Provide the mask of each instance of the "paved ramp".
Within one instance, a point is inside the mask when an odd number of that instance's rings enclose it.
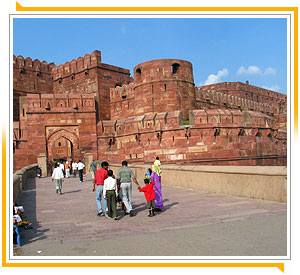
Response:
[[[119,221],[97,216],[96,193],[92,191],[92,179],[85,175],[84,182],[80,183],[78,178],[67,178],[63,184],[63,195],[58,195],[55,191],[55,182],[51,182],[51,178],[30,179],[19,199],[18,203],[24,205],[27,216],[32,221],[33,229],[22,231],[23,245],[19,252],[21,256],[185,256],[283,256],[287,254],[286,204],[217,194],[210,194],[199,191],[176,188],[168,186],[162,186],[165,209],[154,217],[149,218],[143,193],[139,193],[133,183],[133,201],[134,217],[124,216],[123,211],[118,209]]]

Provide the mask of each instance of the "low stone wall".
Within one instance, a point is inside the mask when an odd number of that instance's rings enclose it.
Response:
[[[36,174],[37,164],[33,164],[28,166],[22,168],[22,169],[16,171],[13,176],[13,200],[16,201],[18,197],[25,185],[27,180],[27,178],[31,178],[36,177]]]
[[[285,202],[287,201],[287,168],[284,166],[226,166],[188,166],[162,165],[162,186],[167,185],[171,186],[199,190],[214,193],[227,194],[237,196],[268,200],[272,201]],[[146,165],[128,165],[135,173],[139,181],[142,181],[145,174],[145,168],[152,168]],[[115,175],[120,165],[111,164],[109,168],[114,170]]]

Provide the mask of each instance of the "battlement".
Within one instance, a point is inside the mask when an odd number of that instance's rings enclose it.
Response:
[[[284,102],[286,103],[288,97],[284,94],[273,91],[252,85],[251,85],[247,82],[248,83],[236,82],[221,82],[223,83],[219,83],[198,87],[200,88],[208,90],[214,90],[219,91],[233,95],[235,90],[236,91],[241,91],[242,98],[246,97],[250,99],[252,98],[254,101],[261,102],[271,101],[272,103],[276,103],[278,104]]]
[[[210,90],[202,87],[196,87],[195,90],[196,96],[196,100],[204,103],[211,104],[219,105],[219,107],[230,108],[236,108],[246,110],[257,111],[262,112],[266,114],[274,114],[274,112],[273,107],[266,103],[263,103],[231,95],[214,90]]]
[[[83,112],[81,111],[90,112],[95,112],[95,100],[93,95],[87,94],[72,94],[68,95],[62,94],[40,94],[42,95],[34,94],[27,94],[27,114],[38,112],[38,113],[42,112],[58,112],[62,113],[67,112]]]
[[[127,85],[118,86],[114,88],[110,88],[110,102],[112,103],[130,99],[134,97],[134,92],[133,87],[134,89],[134,83],[131,83]]]
[[[261,112],[249,111],[232,110],[224,109],[208,109],[206,110],[191,110],[189,113],[189,121],[191,125],[196,126],[200,126],[205,127],[203,126],[220,127],[246,127],[269,128],[274,128],[274,122],[273,118],[267,115],[260,113]]]
[[[222,109],[209,109],[205,110],[201,109],[199,110],[191,110],[189,113],[189,125],[184,125],[183,120],[183,115],[181,111],[166,112],[151,114],[140,116],[133,116],[125,119],[109,121],[103,121],[102,124],[104,136],[119,136],[126,135],[149,132],[150,131],[166,131],[182,128],[193,128],[197,127],[206,128],[224,127],[243,128],[243,127],[250,128],[273,128],[275,124],[273,118],[267,115],[254,111],[246,111]]]
[[[86,54],[84,57],[80,57],[75,60],[74,59],[70,62],[66,62],[65,64],[61,64],[58,66],[54,67],[52,72],[53,74],[53,80],[56,80],[60,78],[70,76],[71,74],[75,74],[84,71],[86,71],[93,67],[99,66],[101,63],[101,52],[96,50],[91,54]]]
[[[284,165],[286,156],[286,132],[273,128],[274,118],[259,112],[222,109],[201,109],[189,111],[189,125],[185,125],[183,121],[183,112],[179,111],[156,113],[139,116],[133,116],[125,119],[110,121],[102,121],[99,126],[103,128],[102,135],[98,136],[98,154],[101,159],[106,159],[111,162],[125,159],[134,163],[152,163],[154,156],[159,156],[164,163],[198,163],[202,165]]]
[[[159,59],[157,60],[148,61],[138,64],[134,69],[134,81],[136,85],[141,84],[141,85],[151,81],[170,81],[174,80],[181,81],[187,81],[194,84],[192,64],[188,61],[176,59]]]
[[[20,73],[26,73],[26,71],[35,72],[36,74],[43,73],[51,74],[52,70],[55,66],[55,64],[53,63],[49,63],[49,64],[45,61],[41,61],[37,59],[32,60],[30,57],[25,58],[22,56],[17,56],[13,55],[13,65],[14,69],[18,69]]]

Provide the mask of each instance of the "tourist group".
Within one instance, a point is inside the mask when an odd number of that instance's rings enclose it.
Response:
[[[97,193],[96,197],[97,207],[98,209],[97,216],[104,216],[118,220],[117,213],[117,202],[124,211],[124,214],[133,217],[132,200],[132,182],[136,184],[140,192],[144,193],[149,211],[148,217],[153,217],[156,211],[161,211],[163,207],[163,203],[161,187],[161,164],[159,159],[157,156],[151,168],[147,168],[144,179],[145,186],[141,187],[137,180],[135,175],[128,165],[127,161],[122,161],[122,167],[118,170],[116,176],[112,170],[108,169],[109,163],[104,160],[101,164],[101,168],[97,170],[97,161],[94,161],[90,164],[93,182],[93,189],[92,191]],[[58,163],[56,163],[52,175],[52,181],[56,180],[56,193],[62,194],[62,184],[65,174],[67,178],[71,175],[66,171],[70,169],[70,164],[63,165]],[[83,182],[83,169],[85,166],[79,159],[79,163],[73,162],[72,165],[73,173],[76,177],[76,169],[78,169],[80,182]]]

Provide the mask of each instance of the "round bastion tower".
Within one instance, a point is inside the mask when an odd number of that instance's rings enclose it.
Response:
[[[168,112],[172,111],[181,110],[183,113],[183,118],[188,120],[189,110],[195,109],[195,94],[192,64],[188,61],[176,59],[160,59],[158,60],[149,61],[138,64],[134,69],[134,90],[136,107],[135,105],[135,115],[140,115],[150,113]]]

